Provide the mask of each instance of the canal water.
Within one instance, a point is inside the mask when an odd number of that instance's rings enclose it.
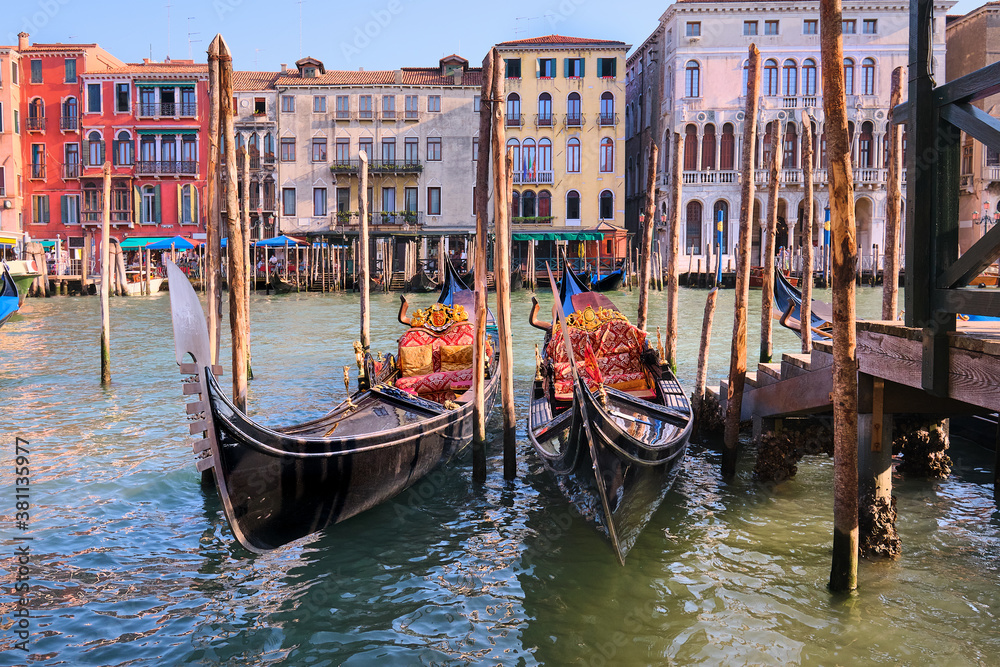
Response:
[[[519,422],[518,479],[509,485],[502,480],[498,413],[490,421],[489,479],[483,488],[472,484],[468,452],[394,500],[322,533],[266,555],[252,556],[235,545],[215,494],[201,489],[189,445],[179,373],[175,364],[167,294],[112,300],[113,385],[99,386],[99,298],[32,299],[0,332],[0,536],[4,541],[0,619],[0,664],[105,665],[370,665],[912,664],[978,665],[995,662],[1000,646],[1000,522],[990,488],[992,452],[974,445],[954,449],[955,474],[944,482],[895,478],[903,556],[892,563],[861,563],[859,593],[843,599],[827,593],[832,533],[832,461],[807,456],[794,480],[769,488],[752,481],[752,452],[745,448],[737,477],[727,484],[719,475],[719,455],[713,448],[693,444],[677,483],[621,568],[600,535],[573,512],[532,453],[523,432],[537,331],[527,326],[530,293],[520,292],[513,301]],[[316,415],[343,398],[342,365],[353,364],[358,312],[354,295],[253,296],[251,412],[259,420],[280,426]],[[681,290],[680,372],[687,387],[693,383],[705,291]],[[30,537],[29,652],[18,650],[11,584],[18,567],[13,537]],[[15,530],[14,436],[30,442],[30,528]],[[733,291],[721,291],[712,342],[712,382],[727,372]],[[374,295],[372,347],[390,350],[402,327],[395,321],[398,296]],[[881,292],[862,289],[858,313],[877,316]],[[795,335],[775,327],[777,349],[797,351]],[[650,323],[665,319],[663,294],[652,294]],[[752,294],[751,359],[756,348],[759,292]],[[623,311],[634,312],[637,293],[614,294]],[[430,303],[432,295],[412,295],[414,306]]]

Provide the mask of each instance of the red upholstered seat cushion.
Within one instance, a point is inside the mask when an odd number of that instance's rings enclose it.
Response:
[[[441,371],[441,346],[472,346],[474,339],[474,329],[470,323],[460,323],[452,326],[439,336],[423,328],[411,328],[404,333],[399,342],[400,347],[431,345],[433,350],[432,360],[434,372],[427,374],[399,378],[396,382],[397,388],[429,398],[446,395],[450,392],[462,393],[471,387],[472,375],[472,368],[449,371]],[[487,339],[486,351],[487,357],[492,357],[492,347]]]
[[[569,333],[578,366],[583,363],[583,351],[588,341],[594,350],[605,385],[624,390],[632,390],[645,387],[645,375],[641,363],[642,342],[646,334],[624,320],[616,319],[602,323],[595,331],[589,332],[570,326]],[[561,328],[556,328],[547,348],[548,356],[554,361],[555,379],[555,390],[557,398],[568,398],[572,391],[571,374],[563,340]]]
[[[466,390],[471,386],[472,378],[472,368],[462,370],[438,372],[422,375],[399,378],[396,383],[397,388],[420,395],[450,390],[460,393]]]

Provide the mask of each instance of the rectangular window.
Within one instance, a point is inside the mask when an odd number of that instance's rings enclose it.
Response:
[[[510,79],[521,79],[521,58],[509,58],[505,60],[505,78]]]
[[[382,118],[388,120],[394,120],[396,116],[395,111],[395,95],[383,95],[382,100]]]
[[[538,64],[537,77],[545,79],[550,78],[554,78],[556,75],[556,58],[538,58]]]
[[[87,109],[88,113],[101,113],[102,108],[101,97],[101,83],[87,83]]]
[[[80,199],[79,195],[63,195],[60,199],[62,220],[63,224],[72,225],[80,224]]]
[[[348,164],[350,159],[350,139],[346,137],[338,137],[336,141],[336,148],[335,159],[338,164]]]
[[[382,152],[382,161],[386,163],[394,163],[396,158],[396,146],[394,137],[384,137],[381,144]]]
[[[326,113],[326,106],[327,98],[324,96],[313,96],[313,113]]]
[[[77,143],[68,143],[64,145],[64,172],[63,177],[72,179],[80,177],[80,145]]]
[[[431,95],[427,97],[428,107],[428,112],[441,112],[441,97],[438,95]]]
[[[968,175],[973,173],[973,147],[971,144],[962,147],[961,174],[964,175]]]
[[[564,63],[565,77],[570,78],[579,78],[584,76],[584,58],[565,58]]]
[[[266,98],[260,97],[255,97],[254,100],[253,114],[256,116],[261,116],[266,115]]]
[[[282,188],[282,215],[287,216],[292,216],[296,215],[296,192],[295,188]]]
[[[130,112],[130,86],[126,83],[117,83],[115,86],[116,112],[122,114]]]
[[[290,113],[294,112],[295,108],[294,101],[294,96],[288,95],[281,95],[281,111],[283,112]]]
[[[327,188],[313,188],[313,216],[323,216],[327,215]]]
[[[68,58],[64,60],[65,83],[77,83],[76,59],[74,58]]]
[[[313,137],[311,145],[311,152],[312,162],[327,162],[327,140],[325,137],[321,138]]]
[[[286,137],[281,139],[280,144],[280,159],[284,162],[291,162],[295,161],[295,139]]]
[[[419,117],[418,106],[418,97],[415,95],[407,95],[405,98],[405,119],[416,119]]]
[[[339,187],[336,189],[337,205],[337,213],[348,213],[351,209],[351,198],[350,196],[351,192],[349,187]]]
[[[473,102],[473,109],[474,113],[480,113],[481,109],[481,95],[475,95]]]
[[[429,161],[441,161],[442,146],[440,137],[429,137],[427,140],[427,155],[426,159]]]
[[[616,71],[617,67],[617,58],[598,58],[597,60],[598,76],[602,78],[615,78],[617,75]]]
[[[381,207],[381,211],[389,213],[392,213],[396,211],[396,202],[395,197],[396,191],[394,187],[383,187],[381,190],[382,200]]]
[[[863,19],[863,34],[877,34],[877,19]]]
[[[413,137],[406,137],[404,145],[404,159],[407,164],[417,164],[419,161],[419,142],[417,138]]]
[[[0,166],[0,196],[6,196],[5,175],[5,167]]]
[[[427,187],[427,215],[441,215],[441,187]]]
[[[686,25],[686,33],[685,33],[687,37],[701,37],[701,22],[687,22]]]
[[[32,195],[32,222],[38,224],[46,224],[50,222],[49,209],[49,195]]]
[[[4,123],[3,105],[0,101],[0,133],[3,133]]]
[[[39,59],[32,59],[30,62],[30,82],[34,84],[43,82],[42,73],[42,61]]]
[[[404,190],[404,208],[406,212],[415,213],[417,210],[417,187],[406,187]]]
[[[195,117],[197,111],[195,89],[192,87],[182,87],[180,90],[181,99],[180,112],[180,116],[191,117]],[[235,110],[237,107],[234,101],[233,109]]]
[[[765,20],[764,24],[765,30],[765,35],[779,35],[779,20]]]
[[[19,110],[15,109],[13,111],[13,131],[16,135],[20,133],[19,122]]]
[[[856,19],[846,19],[842,21],[842,34],[856,34]]]
[[[359,118],[364,119],[372,119],[373,116],[372,111],[372,95],[359,95]]]
[[[373,160],[375,156],[373,148],[373,139],[370,137],[363,137],[359,139],[359,150],[365,153],[369,161]]]
[[[30,179],[43,179],[46,177],[45,172],[45,144],[31,144],[31,151]]]
[[[803,22],[803,34],[815,35],[818,34],[818,19],[805,19]]]
[[[743,28],[743,34],[749,36],[754,36],[758,34],[758,21],[755,20],[751,21],[744,21]]]
[[[336,98],[336,119],[350,119],[349,106],[349,96],[345,95],[338,95]]]
[[[472,160],[477,162],[479,155],[479,141],[478,137],[473,137],[472,142]]]
[[[12,74],[11,81],[12,79],[12,84],[17,85],[19,84],[19,72],[18,63],[11,59]]]

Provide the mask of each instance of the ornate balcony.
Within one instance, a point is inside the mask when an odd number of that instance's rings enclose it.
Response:
[[[551,114],[535,114],[535,127],[553,127],[553,118]]]
[[[513,182],[516,184],[549,184],[553,183],[553,172],[551,171],[530,173],[519,172],[515,171],[513,174]]]
[[[618,118],[618,114],[614,113],[604,113],[602,112],[599,116],[599,126],[604,127],[612,126],[616,126],[619,122]]]
[[[79,129],[79,117],[74,115],[75,116],[62,116],[60,120],[60,130],[75,131]]]
[[[198,163],[194,161],[137,161],[135,168],[135,173],[139,175],[193,175],[197,174]]]
[[[29,131],[44,131],[46,128],[46,119],[43,117],[27,117],[25,120],[25,128]]]
[[[422,172],[422,162],[413,160],[370,160],[368,168],[370,174],[413,174]],[[336,160],[329,166],[332,173],[354,174],[360,172],[360,160]]]

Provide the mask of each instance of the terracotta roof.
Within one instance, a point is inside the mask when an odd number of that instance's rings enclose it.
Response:
[[[356,86],[396,85],[396,70],[372,70],[368,71],[340,70],[328,70],[326,73],[312,78],[304,78],[294,71],[288,71],[277,77],[276,86],[302,86],[325,85]],[[454,76],[442,76],[438,68],[403,68],[401,72],[401,80],[398,85],[454,86]],[[469,86],[481,86],[481,69],[467,69],[464,73],[462,85]]]
[[[451,75],[441,75],[439,68],[402,68],[402,83],[406,85],[449,86],[455,85],[455,78]],[[462,77],[461,86],[482,86],[481,68],[471,68],[465,70]]]
[[[545,36],[502,42],[496,45],[499,47],[522,46],[567,45],[582,45],[619,46],[626,47],[626,43],[618,41],[589,39],[556,35]]]
[[[252,71],[233,71],[233,85],[234,91],[250,91],[267,90],[272,89],[280,74],[279,72]]]
[[[165,63],[131,63],[119,68],[112,68],[93,73],[110,74],[193,74],[203,73],[207,74],[208,70],[208,63],[196,63],[192,64],[184,63],[169,62]]]
[[[40,44],[31,44],[22,52],[26,53],[34,51],[57,51],[80,50],[97,47],[97,43],[81,44],[52,43],[46,44]]]

